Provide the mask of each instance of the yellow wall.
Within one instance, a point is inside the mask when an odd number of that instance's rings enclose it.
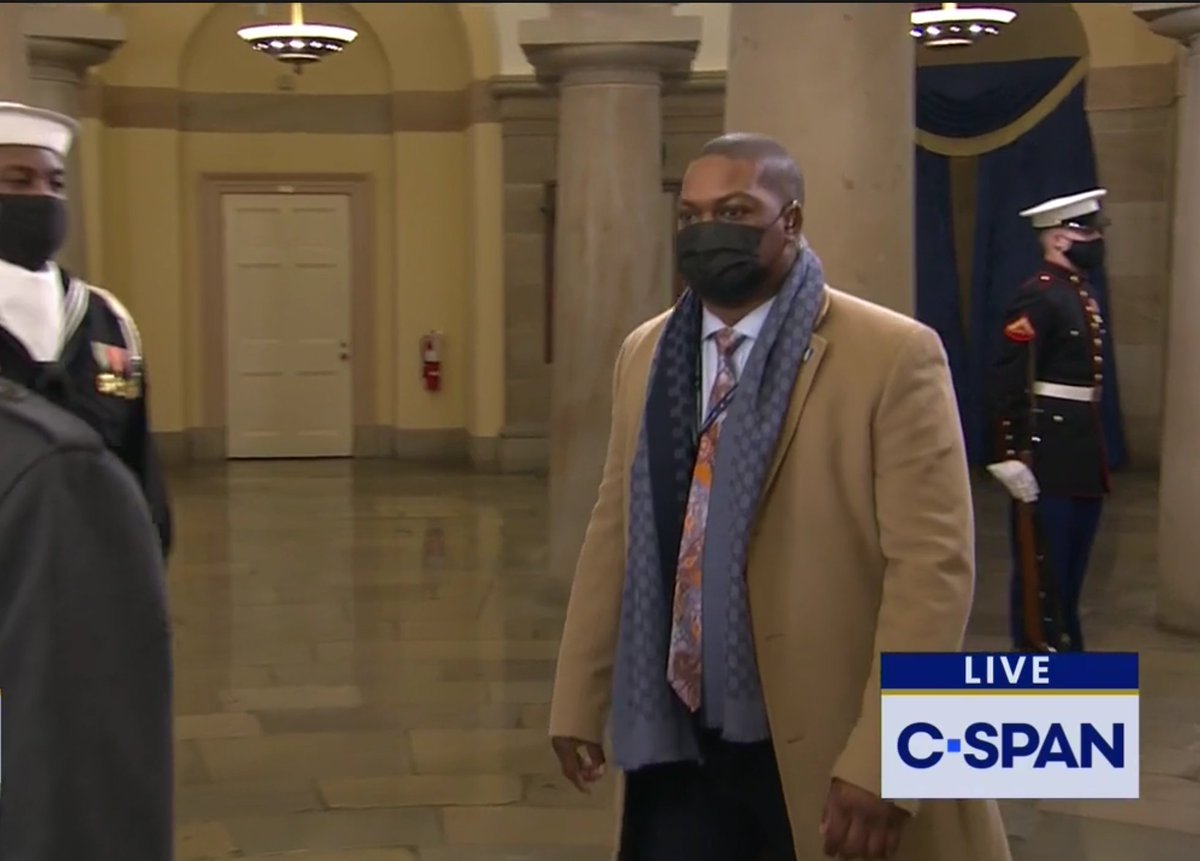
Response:
[[[466,303],[470,331],[477,333],[467,361],[469,369],[466,427],[472,437],[497,436],[505,420],[505,365],[504,228],[503,219],[504,199],[501,127],[499,123],[477,123],[467,131],[467,145],[473,194],[468,202],[471,222],[471,246],[473,250],[468,277],[469,288]]]
[[[142,327],[153,378],[152,414],[157,430],[174,431],[207,426],[199,379],[212,347],[201,341],[199,189],[204,174],[365,174],[371,182],[374,254],[377,424],[407,429],[468,428],[475,436],[496,436],[503,422],[503,306],[501,289],[500,138],[496,124],[481,124],[466,131],[294,134],[196,132],[161,128],[111,127],[88,121],[99,171],[88,171],[98,204],[88,218],[93,276],[127,300]],[[496,42],[489,17],[453,4],[304,4],[307,20],[353,25],[361,35],[342,55],[328,59],[299,78],[296,90],[306,94],[343,95],[465,92],[473,78],[496,74]],[[110,4],[126,25],[127,42],[98,73],[105,86],[191,93],[254,93],[289,99],[276,85],[285,67],[252,52],[234,36],[237,27],[254,22],[252,4]],[[445,332],[445,389],[437,395],[424,392],[417,371],[417,338],[429,328]],[[287,4],[267,4],[273,14],[282,15]]]
[[[1179,47],[1177,42],[1154,34],[1131,10],[1132,4],[1118,3],[1076,3],[1072,5],[1079,16],[1088,40],[1090,65],[1094,68],[1160,64],[1171,62],[1178,57]]]
[[[464,131],[399,131],[374,134],[222,134],[147,127],[112,127],[88,118],[81,138],[90,275],[129,301],[142,326],[154,377],[153,413],[156,426],[164,432],[206,426],[199,379],[210,350],[200,338],[198,188],[203,173],[361,173],[371,177],[374,221],[377,423],[407,429],[465,428],[476,437],[498,436],[504,421],[503,189],[500,124],[476,121]],[[546,4],[304,4],[309,19],[355,26],[361,37],[341,56],[327,60],[298,80],[298,92],[321,95],[460,92],[495,75],[529,73],[516,38],[518,20],[545,14]],[[146,3],[106,5],[125,23],[127,42],[97,74],[103,84],[115,88],[153,88],[161,92],[270,94],[282,100],[291,95],[276,88],[284,67],[254,54],[233,35],[237,27],[253,21],[254,4]],[[1085,3],[1072,5],[1087,36],[1093,68],[1170,62],[1178,53],[1174,43],[1151,34],[1131,13],[1129,4]],[[707,72],[725,68],[729,4],[680,4],[679,13],[703,15],[705,30],[696,68]],[[434,396],[423,391],[416,370],[417,338],[428,328],[445,332],[445,391]],[[273,14],[283,14],[287,4],[266,4]]]
[[[185,285],[183,262],[184,227],[179,133],[167,130],[103,130],[102,221],[87,226],[89,235],[100,234],[103,247],[103,270],[93,271],[92,278],[113,290],[133,311],[141,327],[153,388],[151,399],[152,423],[157,430],[169,432],[203,424],[198,415],[187,415],[185,363],[188,350],[199,342],[195,327],[184,328]]]

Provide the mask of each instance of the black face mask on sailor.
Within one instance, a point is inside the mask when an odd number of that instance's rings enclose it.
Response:
[[[724,221],[697,222],[684,227],[677,233],[676,252],[678,269],[684,281],[702,301],[720,307],[739,307],[753,299],[763,288],[769,273],[769,266],[761,261],[759,253],[763,239],[769,228],[786,215],[794,206],[790,203],[766,226]]]
[[[41,271],[64,244],[67,231],[67,215],[65,199],[50,195],[0,194],[0,259],[30,271]]]

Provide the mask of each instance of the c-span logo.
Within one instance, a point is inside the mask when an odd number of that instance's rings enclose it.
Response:
[[[882,717],[882,793],[890,799],[1043,798],[1096,799],[1138,798],[1139,791],[1139,738],[1138,655],[1121,653],[1003,654],[903,654],[882,654],[881,671]]]

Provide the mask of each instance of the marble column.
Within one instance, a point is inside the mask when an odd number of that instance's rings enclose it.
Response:
[[[0,3],[0,101],[11,101],[24,102],[28,92],[28,63],[23,26],[23,5],[14,3]]]
[[[551,3],[549,17],[520,22],[520,45],[544,82],[556,84],[559,96],[552,378],[550,432],[550,571],[570,577],[596,495],[609,435],[613,362],[623,338],[639,323],[665,310],[660,261],[668,246],[662,234],[662,141],[661,92],[665,76],[686,74],[700,42],[700,18],[676,16],[667,3]]]
[[[1195,240],[1200,233],[1200,3],[1133,4],[1133,9],[1157,33],[1177,39],[1186,47],[1182,79],[1183,90],[1177,109],[1178,142],[1174,199],[1174,222],[1163,397],[1163,418],[1159,502],[1158,565],[1158,621],[1163,628],[1200,635],[1200,572],[1195,561],[1200,558],[1200,533],[1193,518],[1200,503],[1200,392],[1200,344],[1194,335],[1200,328],[1200,247]]]
[[[22,4],[26,6],[23,18],[29,56],[29,84],[27,102],[78,119],[82,117],[83,93],[89,69],[104,62],[123,41],[123,27],[118,19],[86,4]],[[67,191],[71,203],[68,240],[58,259],[69,271],[86,277],[87,269],[82,170],[78,139],[67,161]]]
[[[732,5],[725,122],[727,131],[756,132],[775,137],[791,151],[806,179],[805,232],[825,266],[827,280],[839,288],[907,314],[914,314],[914,49],[909,20],[910,4],[872,3],[741,3]]]

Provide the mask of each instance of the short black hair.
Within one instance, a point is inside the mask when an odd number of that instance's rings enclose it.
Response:
[[[774,139],[765,135],[750,133],[730,133],[708,141],[701,150],[700,156],[722,156],[727,158],[755,162],[759,167],[759,184],[779,197],[782,203],[787,204],[794,201],[803,207],[805,190],[803,174],[784,146]]]

